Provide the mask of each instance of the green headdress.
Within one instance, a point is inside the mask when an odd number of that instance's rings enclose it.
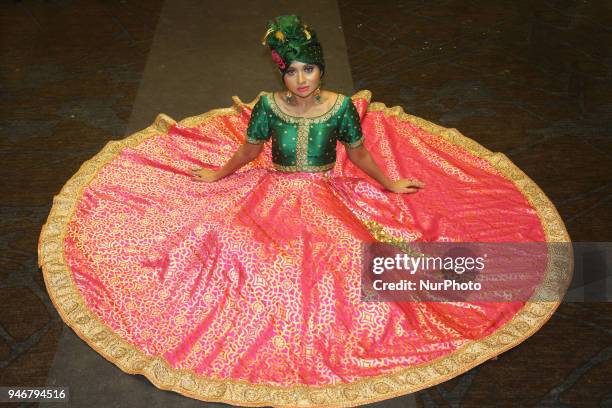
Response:
[[[325,66],[321,44],[318,42],[316,32],[301,22],[300,16],[294,15],[284,15],[275,18],[267,22],[267,30],[262,40],[262,45],[267,45],[271,50],[273,59],[276,63],[283,76],[288,68],[292,61],[299,61],[305,63],[318,65],[323,76]]]

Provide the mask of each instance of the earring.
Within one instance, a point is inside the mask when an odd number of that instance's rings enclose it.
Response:
[[[285,92],[285,100],[287,104],[291,104],[293,96],[292,92],[290,90],[287,90],[286,94]]]
[[[318,104],[322,103],[321,101],[320,88],[320,84],[317,89],[314,92],[315,103],[316,102]]]

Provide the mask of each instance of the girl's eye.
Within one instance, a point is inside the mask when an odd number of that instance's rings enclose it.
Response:
[[[305,71],[308,72],[312,72],[313,68],[312,66],[309,66],[305,68]]]

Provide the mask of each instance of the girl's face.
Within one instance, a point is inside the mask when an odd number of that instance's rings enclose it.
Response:
[[[316,90],[319,85],[321,76],[321,72],[318,66],[314,64],[308,64],[297,61],[293,61],[290,65],[284,76],[284,82],[287,88],[294,94],[304,97],[308,96],[311,93]]]

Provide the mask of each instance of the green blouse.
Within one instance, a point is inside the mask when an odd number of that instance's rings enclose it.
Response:
[[[324,114],[316,117],[309,118],[292,116],[285,113],[279,108],[272,93],[268,92],[261,95],[258,101],[254,106],[247,130],[247,143],[263,144],[272,137],[272,157],[273,165],[277,170],[291,172],[316,172],[328,170],[334,166],[336,159],[336,141],[340,141],[348,148],[354,148],[363,144],[363,137],[359,115],[349,96],[339,94],[332,108]]]

